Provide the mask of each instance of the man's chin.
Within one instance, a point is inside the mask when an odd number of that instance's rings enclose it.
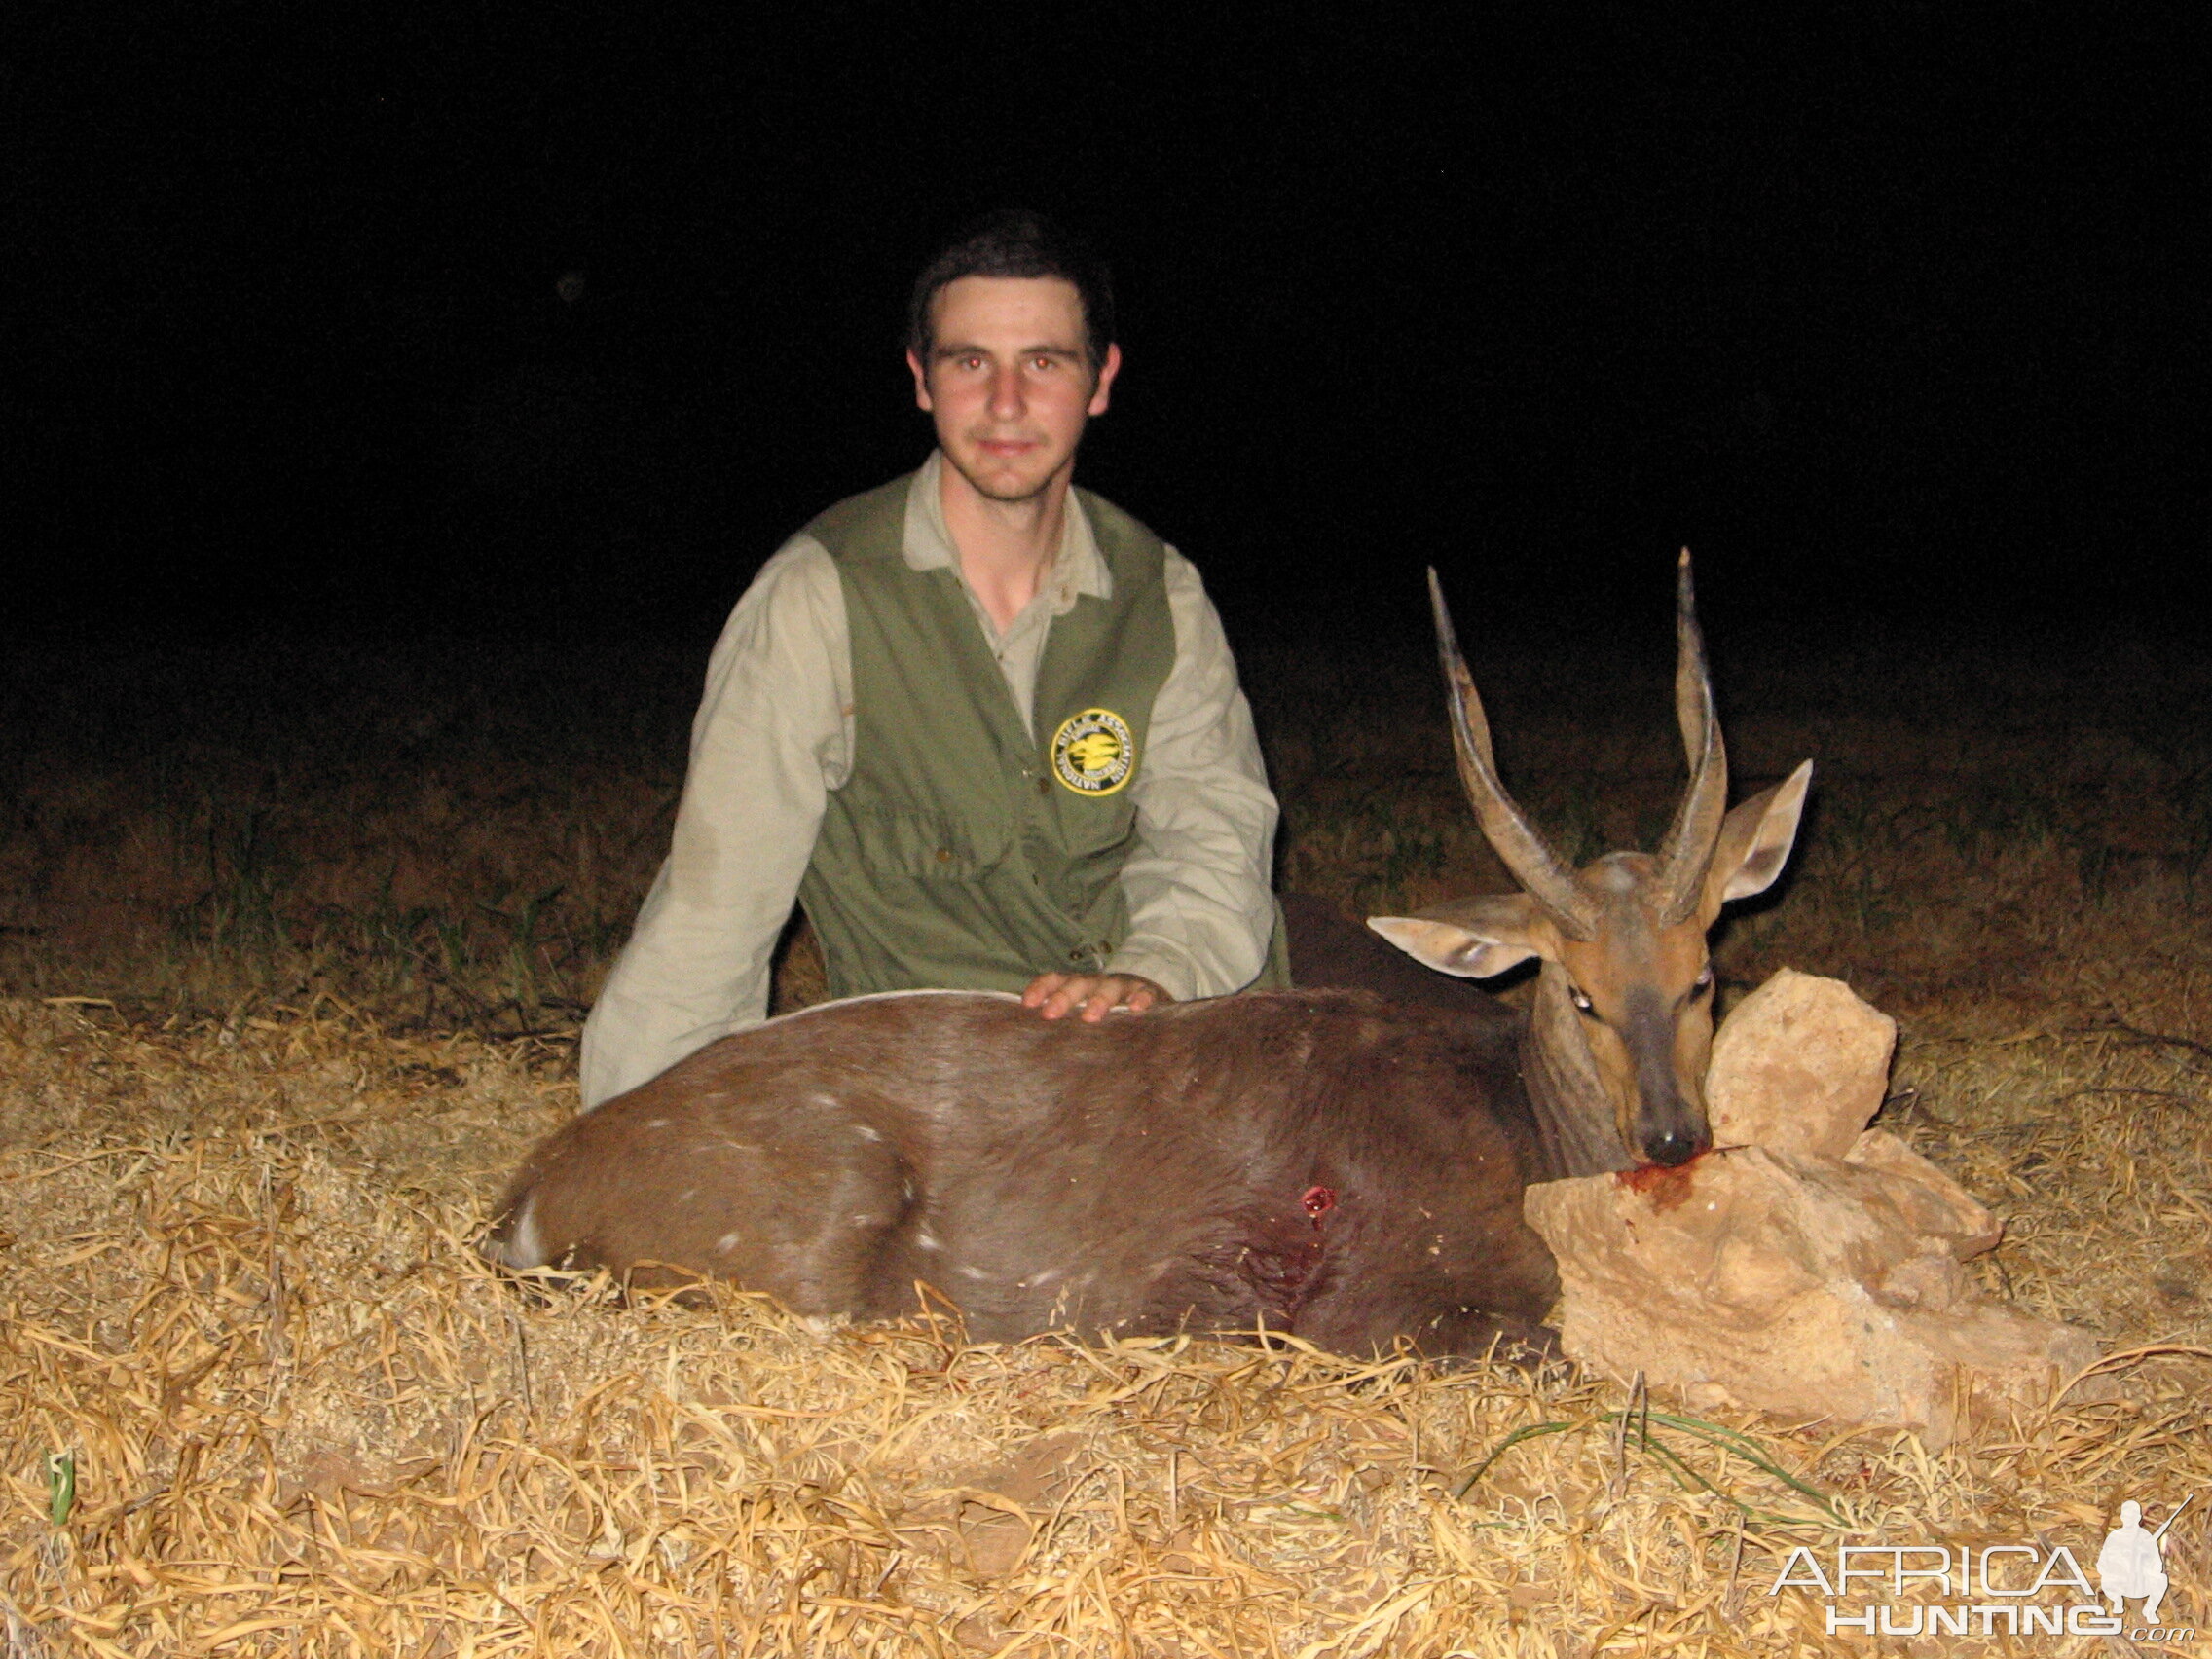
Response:
[[[978,467],[972,464],[961,464],[956,459],[955,467],[977,496],[1001,504],[1019,504],[1035,500],[1048,494],[1058,468],[1052,468],[1040,473],[1028,468]]]
[[[982,483],[977,485],[977,493],[985,498],[1000,504],[1024,504],[1038,500],[1048,494],[1049,480],[1033,483]]]

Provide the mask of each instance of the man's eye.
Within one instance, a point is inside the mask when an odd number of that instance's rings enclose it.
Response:
[[[1056,359],[1045,356],[1040,356],[1032,360],[1032,367],[1040,371],[1053,369],[1056,365]]]

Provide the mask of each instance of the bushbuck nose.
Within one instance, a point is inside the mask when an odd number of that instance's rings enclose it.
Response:
[[[1646,1139],[1644,1146],[1646,1154],[1654,1163],[1664,1166],[1677,1166],[1688,1161],[1706,1150],[1706,1142],[1700,1137],[1680,1131],[1670,1131]]]

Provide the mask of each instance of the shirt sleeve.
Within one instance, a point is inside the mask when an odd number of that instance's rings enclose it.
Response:
[[[1137,813],[1137,844],[1120,876],[1130,915],[1130,933],[1106,965],[1109,972],[1142,975],[1179,1000],[1227,994],[1251,983],[1264,967],[1275,914],[1270,880],[1278,807],[1267,784],[1253,722],[1222,627],[1195,567],[1170,548],[1163,572],[1177,647],[1173,665],[1155,701],[1144,754],[1130,785]]]
[[[579,1065],[585,1109],[645,1082],[707,1044],[765,1017],[770,957],[812,852],[830,790],[841,785],[850,765],[850,649],[842,591],[833,562],[820,543],[801,537],[772,557],[736,607],[713,650],[691,739],[689,765],[668,854],[643,904],[638,921],[584,1026]]]

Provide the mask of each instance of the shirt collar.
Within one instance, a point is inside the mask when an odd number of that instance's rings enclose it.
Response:
[[[1054,614],[1065,613],[1080,594],[1109,600],[1113,590],[1112,573],[1100,553],[1081,497],[1070,490],[1060,544],[1047,580],[1052,592]],[[902,552],[908,567],[917,571],[950,567],[957,573],[960,568],[942,511],[940,483],[943,456],[935,449],[913,477],[905,509]]]

